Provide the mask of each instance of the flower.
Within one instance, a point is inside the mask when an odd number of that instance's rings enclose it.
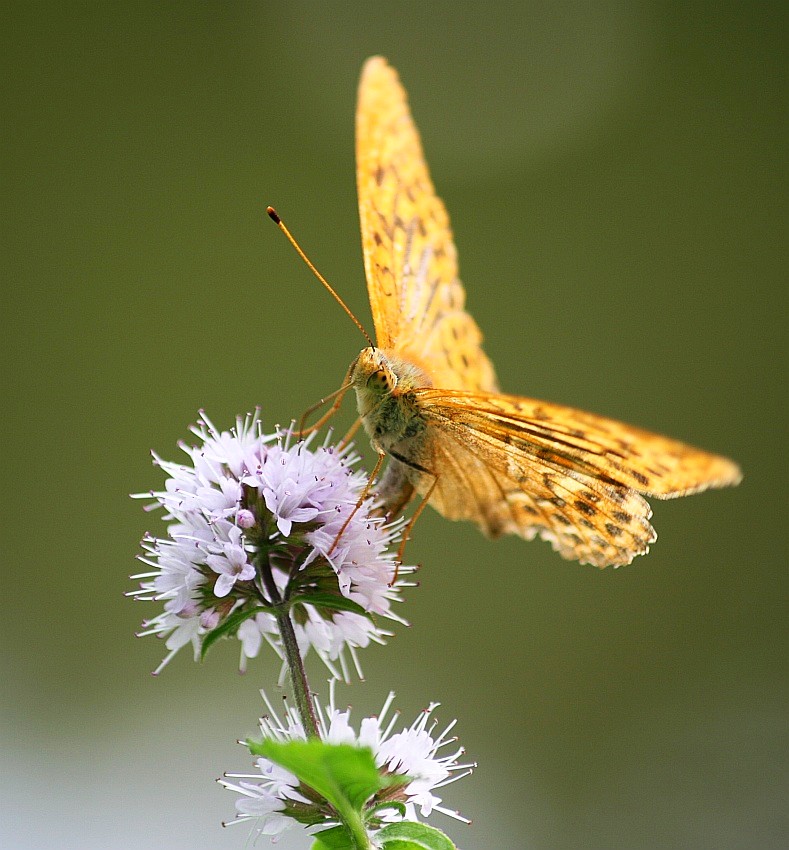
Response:
[[[247,553],[243,545],[243,532],[241,527],[231,525],[227,530],[228,542],[217,542],[221,553],[207,555],[206,562],[219,576],[214,587],[214,594],[218,597],[224,597],[229,594],[237,580],[248,581],[255,577],[255,568],[247,558]]]
[[[405,623],[392,609],[413,568],[398,567],[391,547],[401,533],[403,521],[389,523],[376,513],[376,503],[371,497],[358,504],[367,480],[364,473],[353,469],[360,459],[348,447],[338,448],[327,443],[312,449],[310,439],[294,442],[290,433],[263,434],[258,411],[238,419],[232,431],[219,431],[203,413],[192,432],[200,441],[195,446],[179,444],[190,460],[183,465],[166,461],[154,453],[154,461],[167,475],[163,490],[133,496],[153,500],[150,509],[163,508],[168,525],[166,537],[145,536],[140,560],[153,570],[131,577],[140,580],[140,589],[129,594],[139,599],[162,602],[165,610],[143,623],[142,633],[162,637],[169,652],[155,672],[159,672],[180,648],[191,642],[196,659],[200,656],[205,636],[218,627],[240,641],[242,671],[266,642],[282,658],[282,647],[273,610],[276,605],[288,604],[301,654],[314,649],[335,677],[349,678],[349,659],[360,672],[357,650],[374,642],[383,643],[390,634],[372,621],[373,615]]]
[[[432,716],[439,703],[431,703],[410,725],[393,734],[399,713],[388,716],[395,694],[389,693],[379,714],[362,719],[357,733],[350,723],[350,708],[340,712],[335,706],[335,687],[331,681],[329,705],[324,709],[316,698],[315,705],[320,738],[327,743],[348,744],[371,749],[377,766],[382,774],[408,776],[407,784],[386,788],[384,801],[373,797],[366,806],[376,811],[368,823],[371,834],[388,823],[401,820],[416,821],[437,811],[466,823],[468,819],[442,805],[442,800],[435,791],[471,773],[475,764],[457,762],[464,750],[459,746],[443,756],[438,753],[458,739],[448,736],[456,721],[451,722],[441,731],[436,733],[437,723]],[[225,824],[250,823],[257,834],[271,835],[275,841],[285,830],[306,825],[325,827],[337,825],[336,814],[316,799],[315,791],[301,786],[297,777],[262,756],[255,761],[256,772],[249,774],[226,774],[219,784],[240,795],[235,804],[237,818]],[[282,743],[307,739],[295,708],[289,705],[280,719],[265,693],[261,691],[269,713],[259,721],[263,738]],[[389,809],[383,802],[396,804]]]

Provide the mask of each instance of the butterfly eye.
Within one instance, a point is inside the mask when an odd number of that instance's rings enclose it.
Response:
[[[373,386],[381,390],[386,390],[390,389],[389,375],[385,370],[379,369],[369,376],[367,383],[368,386]]]

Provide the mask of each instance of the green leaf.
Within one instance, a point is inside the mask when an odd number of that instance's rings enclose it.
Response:
[[[421,823],[405,821],[389,825],[375,834],[375,840],[382,850],[456,850],[455,846],[445,834],[434,828]]]
[[[359,604],[341,595],[325,592],[315,592],[297,596],[292,599],[294,604],[310,604],[317,608],[341,611],[347,611],[370,617],[369,613]]]
[[[201,661],[204,658],[210,646],[223,636],[234,633],[243,622],[259,613],[270,612],[270,608],[262,606],[255,606],[257,607],[246,609],[241,609],[231,614],[218,626],[203,637],[201,648]]]
[[[249,743],[252,754],[260,755],[285,768],[327,801],[341,814],[350,808],[359,813],[370,797],[390,784],[379,772],[375,764],[372,751],[368,748],[361,748],[345,744],[329,744],[316,740],[282,743],[267,739],[259,743]]]
[[[311,850],[355,850],[354,844],[347,830],[341,826],[337,826],[322,831],[314,835],[315,842],[312,846]]]

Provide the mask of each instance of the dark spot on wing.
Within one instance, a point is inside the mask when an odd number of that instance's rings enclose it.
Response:
[[[580,499],[575,499],[575,505],[579,511],[589,516],[594,515],[597,510],[594,506],[587,503]]]

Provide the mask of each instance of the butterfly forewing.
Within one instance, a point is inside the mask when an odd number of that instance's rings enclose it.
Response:
[[[540,456],[544,455],[577,471],[659,498],[673,498],[713,487],[737,484],[741,476],[739,468],[729,459],[695,448],[684,443],[613,420],[569,407],[512,395],[481,394],[426,389],[419,391],[419,404],[427,409],[440,410],[445,417],[465,422],[469,429],[489,435],[510,451],[523,451]]]
[[[423,154],[420,139],[409,110],[406,95],[394,70],[381,57],[374,57],[365,64],[360,82],[356,123],[357,181],[363,252],[369,295],[378,345],[421,367],[435,386],[491,392],[497,389],[493,367],[481,347],[482,335],[473,319],[464,309],[465,293],[457,274],[457,259],[449,219],[443,203],[436,195]]]

